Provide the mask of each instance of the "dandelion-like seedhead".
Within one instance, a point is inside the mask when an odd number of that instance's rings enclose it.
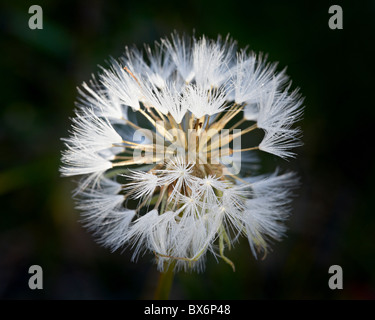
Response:
[[[171,266],[177,269],[190,269],[203,270],[207,251],[221,258],[234,268],[234,264],[223,253],[241,236],[246,236],[255,257],[267,254],[271,240],[279,240],[285,232],[284,222],[289,216],[292,189],[298,182],[293,172],[281,173],[278,169],[270,175],[255,175],[260,164],[257,156],[261,151],[286,159],[294,156],[293,148],[300,146],[300,129],[292,127],[302,116],[302,100],[297,90],[291,91],[286,71],[276,72],[276,64],[268,63],[263,56],[244,50],[238,50],[235,42],[229,38],[215,40],[180,36],[173,32],[170,38],[163,39],[152,47],[146,46],[144,52],[128,47],[120,60],[111,59],[109,69],[103,68],[99,75],[81,86],[75,116],[69,138],[63,139],[67,148],[63,151],[61,173],[65,176],[81,175],[76,192],[77,206],[82,212],[83,222],[94,234],[101,244],[114,250],[128,246],[134,251],[133,259],[148,251],[153,252],[159,271]]]

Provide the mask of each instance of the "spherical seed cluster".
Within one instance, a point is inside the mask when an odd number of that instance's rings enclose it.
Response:
[[[253,254],[266,253],[271,239],[279,240],[285,230],[283,223],[289,214],[291,188],[296,185],[296,175],[290,172],[282,174],[277,170],[269,175],[255,175],[251,163],[259,152],[267,152],[282,158],[294,157],[291,149],[300,145],[300,129],[292,126],[302,115],[302,100],[297,91],[290,91],[289,80],[284,71],[276,72],[276,64],[267,63],[261,55],[237,49],[236,43],[229,38],[212,40],[205,37],[195,38],[181,37],[175,33],[169,38],[163,39],[152,48],[147,46],[143,52],[129,47],[119,60],[111,60],[109,69],[102,68],[100,75],[80,87],[76,113],[69,138],[64,139],[66,148],[63,152],[61,173],[66,176],[82,175],[76,192],[78,207],[82,212],[84,223],[95,235],[100,243],[114,250],[129,245],[134,251],[134,259],[143,251],[152,251],[160,271],[172,266],[176,269],[203,269],[206,253],[211,252],[234,267],[233,263],[223,253],[242,235],[247,237]],[[251,141],[249,137],[257,130],[263,133],[260,143],[243,148],[240,141]]]

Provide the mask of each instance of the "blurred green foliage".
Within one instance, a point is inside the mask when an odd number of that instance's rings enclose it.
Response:
[[[373,87],[375,19],[375,1],[338,1],[344,12],[344,30],[329,30],[328,23],[330,2],[276,1],[197,1],[81,1],[37,1],[43,9],[44,30],[29,30],[29,1],[8,2],[0,4],[0,65],[1,97],[0,120],[0,297],[4,299],[135,299],[152,298],[158,274],[149,256],[141,257],[138,263],[130,263],[131,251],[112,253],[98,246],[79,223],[79,213],[75,210],[71,195],[74,184],[70,179],[60,178],[58,170],[62,145],[60,138],[66,136],[73,111],[77,85],[88,79],[109,56],[119,57],[126,45],[152,43],[174,30],[212,37],[229,34],[242,46],[269,54],[269,61],[280,61],[280,69],[288,65],[288,73],[306,98],[305,118],[302,122],[305,146],[299,149],[297,159],[282,165],[299,172],[302,184],[294,203],[293,215],[288,223],[288,236],[283,242],[274,244],[273,250],[264,261],[252,258],[246,239],[242,239],[227,256],[237,265],[235,274],[226,263],[217,263],[213,257],[208,257],[206,271],[200,274],[180,273],[176,277],[170,298],[177,299],[375,299],[374,216],[374,191],[373,126],[374,113]],[[344,289],[333,291],[328,288],[328,267],[334,264],[341,265],[344,271]],[[28,287],[28,267],[34,264],[42,266],[44,273],[44,289],[32,291]]]

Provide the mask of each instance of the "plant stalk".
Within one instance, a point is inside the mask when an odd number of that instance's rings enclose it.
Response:
[[[174,271],[173,271],[175,264],[175,262],[171,262],[173,263],[169,263],[167,270],[164,272],[160,273],[158,286],[157,287],[155,293],[155,300],[168,300],[172,286],[174,275]]]

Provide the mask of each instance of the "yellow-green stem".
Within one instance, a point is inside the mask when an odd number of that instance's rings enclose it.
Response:
[[[157,286],[155,294],[155,300],[168,300],[172,286],[174,276],[174,272],[173,270],[175,265],[175,261],[170,263],[169,264],[166,271],[161,273],[160,273],[158,286]]]

